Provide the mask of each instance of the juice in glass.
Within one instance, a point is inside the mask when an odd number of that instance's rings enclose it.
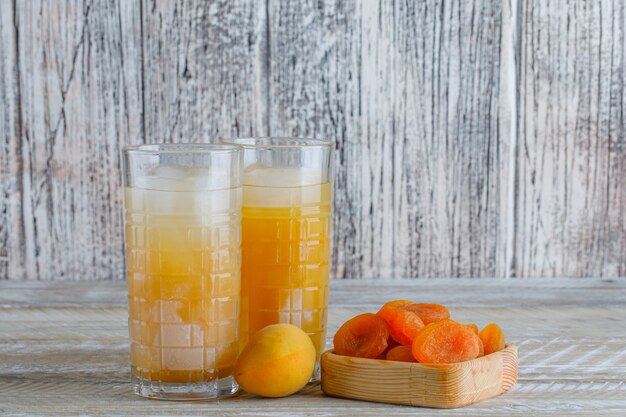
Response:
[[[289,323],[299,326],[310,336],[319,356],[325,347],[332,215],[332,143],[327,141],[291,138],[258,138],[254,139],[230,139],[225,142],[242,146],[244,154],[242,225],[242,306],[240,322],[242,345],[253,334],[267,325],[278,323]]]
[[[244,195],[242,213],[242,273],[245,278],[242,297],[248,308],[248,336],[268,325],[276,323],[290,323],[300,327],[309,334],[319,354],[325,346],[331,229],[331,207],[332,187],[329,182],[321,183],[319,175],[304,175],[298,170],[290,168],[282,169],[261,168],[248,171],[244,174]]]
[[[132,147],[127,165],[136,162],[137,167],[125,189],[126,221],[126,255],[128,286],[129,330],[131,341],[131,368],[136,392],[142,396],[173,399],[201,399],[230,395],[238,389],[231,375],[238,352],[238,323],[240,288],[240,223],[241,189],[236,178],[231,178],[229,172],[210,165],[217,158],[227,158],[233,149],[222,150],[226,155],[217,156],[210,153],[220,151],[198,145],[188,150],[184,145],[155,145],[143,153],[160,152],[161,158],[152,161],[138,150],[134,156]],[[193,157],[185,157],[185,152],[202,153]]]

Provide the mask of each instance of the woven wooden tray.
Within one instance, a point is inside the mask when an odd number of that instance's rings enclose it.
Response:
[[[321,388],[324,393],[331,396],[378,402],[437,408],[458,408],[497,396],[511,388],[517,382],[518,368],[518,352],[516,346],[510,345],[501,351],[470,361],[453,364],[431,365],[349,357],[337,355],[328,350],[321,356]]]

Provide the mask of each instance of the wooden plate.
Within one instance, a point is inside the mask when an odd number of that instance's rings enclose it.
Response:
[[[497,396],[511,388],[517,382],[518,368],[518,352],[516,346],[510,345],[501,351],[473,360],[461,363],[433,365],[358,358],[337,355],[328,350],[321,356],[321,387],[323,392],[331,396],[378,402],[437,408],[458,408]]]

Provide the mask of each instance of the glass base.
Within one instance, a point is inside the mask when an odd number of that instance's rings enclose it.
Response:
[[[313,373],[309,381],[309,383],[317,382],[320,381],[321,375],[320,361],[319,358],[316,362],[313,372]]]
[[[205,400],[223,398],[231,396],[237,393],[239,386],[232,376],[212,381],[189,383],[167,383],[145,379],[132,374],[132,381],[135,394],[145,398],[165,400],[190,401],[195,400]]]

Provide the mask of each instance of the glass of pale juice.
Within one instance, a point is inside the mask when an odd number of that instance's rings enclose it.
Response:
[[[216,398],[232,395],[239,389],[231,373],[238,354],[238,321],[240,294],[241,234],[241,185],[242,151],[236,146],[212,144],[156,144],[126,147],[122,152],[123,174],[125,190],[125,222],[126,264],[128,287],[129,329],[131,344],[131,370],[135,393],[150,398],[186,400]]]
[[[310,336],[319,357],[325,347],[327,315],[332,212],[332,169],[333,143],[328,140],[268,137],[256,138],[223,139],[222,143],[242,146],[244,156],[242,223],[242,281],[240,331],[243,346],[248,338],[268,324],[289,323],[299,326]],[[314,380],[320,373],[317,365]]]

